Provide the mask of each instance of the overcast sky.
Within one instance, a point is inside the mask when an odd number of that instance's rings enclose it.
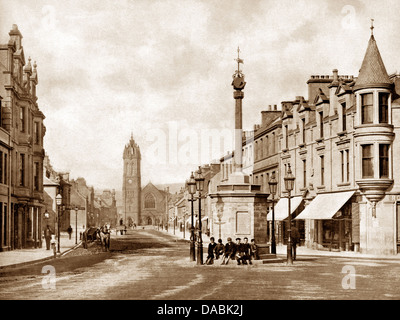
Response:
[[[25,56],[37,61],[39,82],[37,91],[39,107],[46,116],[45,148],[55,169],[69,171],[72,178],[84,177],[89,185],[99,188],[122,188],[122,152],[132,133],[142,152],[142,182],[165,183],[183,182],[198,165],[221,156],[232,147],[214,142],[209,149],[204,138],[211,131],[215,137],[226,136],[226,131],[234,126],[234,104],[231,80],[236,68],[237,47],[240,46],[243,70],[247,82],[243,104],[243,123],[245,129],[250,129],[261,120],[260,112],[270,105],[302,95],[307,99],[306,82],[312,74],[330,75],[336,67],[340,74],[357,76],[370,36],[370,19],[375,18],[375,36],[388,73],[400,71],[400,41],[398,40],[400,1],[312,1],[226,0],[204,1],[176,0],[84,0],[46,0],[0,0],[0,43],[7,43],[12,25],[17,24],[22,34]]]

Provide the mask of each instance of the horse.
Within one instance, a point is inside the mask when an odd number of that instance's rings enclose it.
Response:
[[[103,226],[97,230],[98,238],[100,240],[101,246],[103,251],[109,251],[110,245],[110,232],[107,226]]]

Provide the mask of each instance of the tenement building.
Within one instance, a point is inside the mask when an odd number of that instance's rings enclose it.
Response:
[[[339,75],[337,70],[333,70],[333,75],[313,76],[307,81],[309,92],[308,101],[303,97],[297,97],[292,101],[282,102],[281,129],[279,136],[279,169],[278,180],[281,192],[276,208],[283,201],[288,201],[284,185],[284,178],[290,165],[295,177],[295,187],[292,193],[292,216],[300,229],[304,244],[311,248],[323,250],[347,250],[373,254],[397,254],[400,250],[400,74],[388,75],[373,34],[371,34],[358,77]],[[288,212],[281,212],[285,220],[288,216]],[[255,158],[264,157],[260,152]],[[255,169],[259,168],[256,161]]]
[[[41,217],[43,209],[43,160],[44,156],[43,141],[45,130],[43,124],[44,116],[37,105],[36,87],[38,83],[37,67],[36,63],[31,64],[31,58],[26,59],[22,42],[22,36],[17,26],[13,25],[12,29],[9,33],[10,39],[7,44],[0,45],[0,174],[0,250],[7,250],[30,247],[38,247],[41,243]]]

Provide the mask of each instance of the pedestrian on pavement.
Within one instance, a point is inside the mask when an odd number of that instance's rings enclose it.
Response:
[[[71,224],[67,229],[67,230],[69,237],[70,241],[71,239],[71,237],[73,230],[71,226]]]
[[[206,262],[206,265],[210,265],[213,264],[214,260],[214,252],[216,245],[214,237],[212,237],[211,236],[210,241],[208,248],[208,254]]]
[[[236,247],[237,246],[233,243],[231,238],[229,237],[228,236],[226,246],[225,244],[224,257],[222,263],[222,265],[228,264],[231,259],[235,259]]]
[[[259,260],[258,247],[256,243],[255,244],[255,239],[251,239],[251,243],[250,248],[251,257],[255,260]]]
[[[218,239],[218,243],[215,248],[215,258],[218,260],[220,256],[223,256],[224,254],[225,247],[224,246],[222,242],[222,239]]]
[[[294,224],[292,224],[291,231],[292,249],[292,256],[293,260],[296,260],[296,257],[297,245],[300,241],[300,234],[297,228]]]
[[[244,252],[243,263],[246,265],[248,260],[250,265],[252,264],[251,257],[251,251],[250,244],[248,242],[248,238],[246,237],[244,237],[244,243],[242,244],[243,254]]]
[[[44,231],[44,235],[46,243],[46,250],[50,250],[50,243],[52,232],[48,224],[46,228]]]

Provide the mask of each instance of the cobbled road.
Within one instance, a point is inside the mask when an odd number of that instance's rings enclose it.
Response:
[[[213,265],[200,265],[189,261],[189,244],[157,230],[143,229],[130,231],[125,236],[112,236],[110,252],[103,252],[95,243],[87,250],[80,248],[61,258],[18,268],[6,268],[0,270],[0,299],[5,300],[33,299],[38,300],[68,299],[79,300],[95,299],[110,300],[255,300],[280,299],[400,299],[400,264],[398,260],[381,260],[346,258],[316,257],[302,257],[290,267],[284,263],[264,264],[256,263],[250,266],[238,266],[234,261],[227,265],[221,265],[219,260]],[[53,273],[41,272],[52,269]],[[206,257],[206,247],[204,251]]]

